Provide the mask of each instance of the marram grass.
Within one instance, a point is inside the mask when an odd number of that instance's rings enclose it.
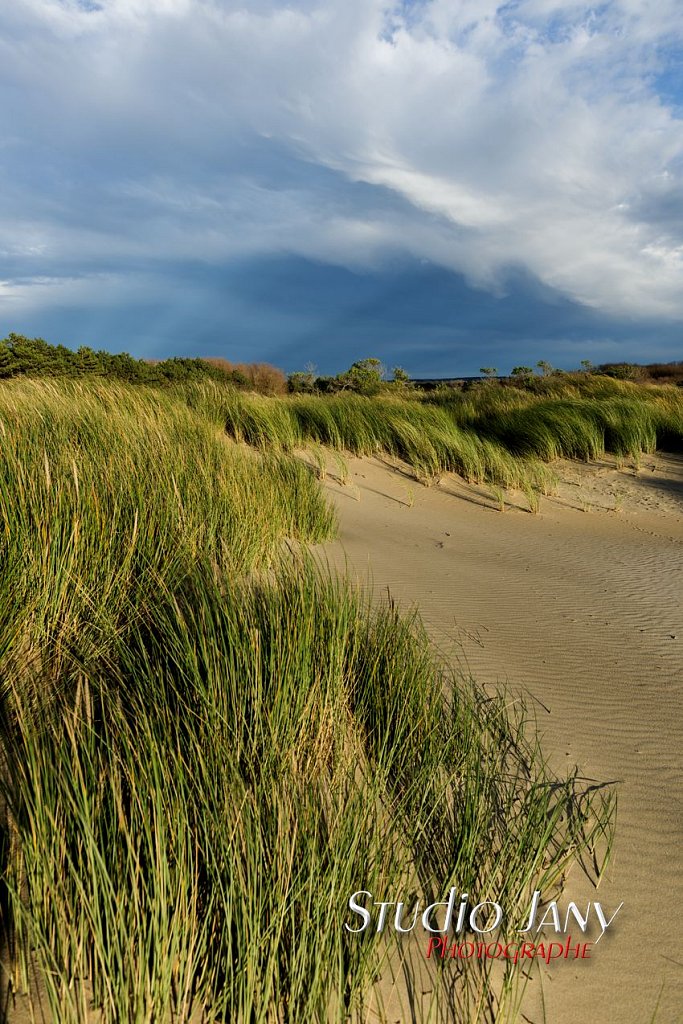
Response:
[[[431,900],[456,885],[515,910],[535,887],[551,891],[578,853],[603,858],[611,847],[612,798],[580,793],[575,779],[553,780],[520,711],[451,673],[436,657],[419,622],[387,606],[373,607],[349,584],[308,559],[301,546],[330,536],[335,523],[311,472],[285,451],[300,438],[250,454],[222,436],[214,408],[176,396],[116,386],[14,382],[0,390],[0,560],[0,641],[4,824],[4,928],[13,986],[22,992],[37,973],[46,1018],[69,1024],[88,1021],[93,1007],[104,1024],[165,1021],[322,1022],[357,1019],[391,952],[385,940],[367,941],[344,931],[348,897],[360,887],[379,894],[411,889]],[[513,976],[494,984],[488,973],[467,966],[435,978],[438,996],[430,1020],[504,1020],[512,1004]]]
[[[645,387],[604,378],[587,379],[579,384],[560,380],[541,393],[485,385],[472,393],[414,397],[381,395],[371,398],[350,394],[272,398],[240,393],[213,385],[189,385],[178,390],[186,402],[201,408],[233,437],[263,451],[290,451],[310,443],[358,455],[390,454],[412,466],[418,478],[428,483],[451,471],[468,481],[546,493],[552,486],[552,471],[546,464],[558,458],[596,460],[608,452],[637,459],[642,452],[653,452],[657,446],[683,447],[683,392],[677,387]]]

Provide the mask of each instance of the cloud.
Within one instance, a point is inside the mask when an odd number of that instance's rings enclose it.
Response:
[[[399,258],[425,260],[500,298],[515,268],[573,302],[614,317],[683,319],[683,128],[670,79],[683,43],[683,10],[677,0],[613,0],[595,7],[578,0],[477,0],[388,3],[383,0],[309,0],[297,4],[265,0],[244,4],[214,0],[20,0],[0,11],[0,98],[5,122],[0,145],[0,254],[4,284],[0,307],[6,313],[60,301],[75,303],[104,292],[125,303],[126,283],[136,296],[153,280],[156,297],[166,268],[170,282],[180,265],[227,266],[261,257],[291,255],[353,269],[381,269]],[[665,96],[656,91],[663,75],[670,84]]]

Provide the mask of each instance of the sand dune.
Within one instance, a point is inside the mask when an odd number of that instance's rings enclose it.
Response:
[[[570,876],[565,899],[600,899],[608,909],[625,903],[611,933],[595,949],[592,961],[544,970],[529,988],[524,1010],[527,1021],[542,1021],[542,1002],[549,1024],[582,1024],[619,1021],[650,1024],[658,1002],[657,1022],[683,1021],[683,955],[679,950],[678,911],[682,904],[683,774],[683,462],[672,457],[645,458],[639,472],[609,460],[589,468],[566,462],[557,466],[561,481],[555,499],[542,499],[540,515],[528,514],[524,497],[511,497],[503,514],[492,492],[445,477],[437,487],[423,488],[398,468],[377,460],[350,460],[347,484],[326,480],[340,513],[341,540],[325,549],[333,564],[347,563],[363,582],[370,571],[376,589],[388,588],[400,602],[417,605],[434,638],[484,685],[506,683],[512,693],[525,692],[536,713],[550,763],[560,772],[575,764],[588,780],[618,783],[619,809],[614,859],[597,893],[578,868]]]

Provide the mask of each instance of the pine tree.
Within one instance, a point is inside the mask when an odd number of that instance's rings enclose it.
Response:
[[[0,342],[0,378],[7,378],[13,376],[14,366],[13,355],[9,347],[4,342]]]

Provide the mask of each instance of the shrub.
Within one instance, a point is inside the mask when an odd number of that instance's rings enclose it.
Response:
[[[289,392],[295,394],[312,394],[316,389],[316,379],[315,374],[311,371],[296,371],[288,375],[287,384]]]
[[[352,364],[349,370],[342,374],[338,375],[337,380],[342,390],[349,390],[368,397],[378,394],[381,389],[383,379],[385,372],[380,360],[375,358],[366,358]]]
[[[287,379],[283,371],[267,363],[237,363],[234,370],[243,375],[252,389],[257,392],[264,395],[281,395],[287,393]]]
[[[598,367],[598,372],[602,374],[619,380],[636,381],[642,381],[646,379],[647,373],[644,367],[626,362],[620,363],[611,363],[603,364]]]

